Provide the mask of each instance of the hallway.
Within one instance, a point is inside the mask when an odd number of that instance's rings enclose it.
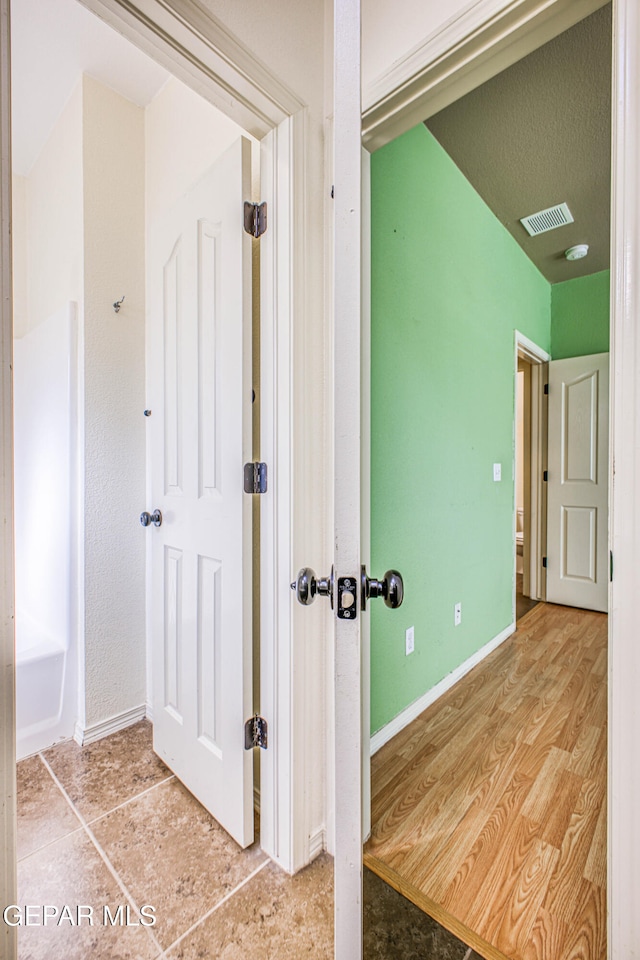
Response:
[[[374,756],[372,763],[372,836],[365,849],[365,864],[489,960],[605,960],[606,944],[607,615],[540,603],[521,620],[517,632]]]

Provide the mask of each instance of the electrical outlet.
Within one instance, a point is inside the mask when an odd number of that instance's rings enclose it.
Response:
[[[454,609],[454,625],[457,626],[461,624],[461,602],[455,604]]]
[[[414,652],[414,626],[410,626],[412,627],[407,628],[405,638],[405,650],[406,656]]]

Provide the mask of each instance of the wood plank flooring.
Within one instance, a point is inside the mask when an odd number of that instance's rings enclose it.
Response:
[[[364,864],[489,960],[606,960],[607,615],[540,603],[520,620],[517,632],[372,758],[372,836],[365,848]]]

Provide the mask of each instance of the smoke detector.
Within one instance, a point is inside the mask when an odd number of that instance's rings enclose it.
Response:
[[[553,230],[575,221],[566,203],[562,203],[527,216],[521,219],[520,221],[531,237]]]
[[[565,252],[565,258],[570,261],[581,259],[587,256],[589,248],[589,244],[579,244],[569,248]]]

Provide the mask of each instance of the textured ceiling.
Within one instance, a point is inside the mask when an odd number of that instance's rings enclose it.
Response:
[[[611,64],[611,7],[609,3],[566,32],[426,121],[426,125],[470,182],[551,284],[596,272],[609,267]],[[529,237],[519,219],[562,202],[567,202],[575,222],[535,237]],[[577,243],[589,243],[589,255],[583,260],[567,262],[563,251]]]

